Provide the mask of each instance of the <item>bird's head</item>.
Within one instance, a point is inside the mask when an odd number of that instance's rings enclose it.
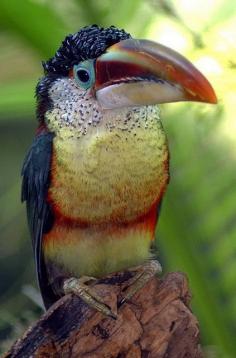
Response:
[[[67,36],[53,58],[43,63],[45,75],[40,81],[36,90],[38,105],[37,111],[40,122],[46,123],[50,129],[56,132],[66,128],[71,131],[78,129],[78,133],[85,134],[89,126],[96,126],[109,111],[118,111],[126,117],[134,110],[146,108],[146,106],[162,103],[181,101],[195,101],[211,103],[217,103],[216,96],[212,87],[205,77],[186,59],[176,52],[162,45],[151,41],[132,39],[129,34],[112,26],[104,29],[94,25],[82,29],[77,33]]]

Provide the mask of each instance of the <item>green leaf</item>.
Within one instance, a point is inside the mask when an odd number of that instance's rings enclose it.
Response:
[[[4,86],[0,86],[0,123],[4,121],[9,121],[11,118],[13,121],[16,116],[20,120],[25,121],[25,118],[33,118],[35,115],[35,103],[34,94],[36,82],[34,81],[18,81],[15,83],[5,84]]]
[[[42,55],[46,57],[51,56],[62,40],[69,31],[63,20],[56,13],[54,9],[47,3],[39,2],[28,0],[19,1],[17,0],[0,0],[0,19],[2,27],[27,41],[29,45],[30,45]]]

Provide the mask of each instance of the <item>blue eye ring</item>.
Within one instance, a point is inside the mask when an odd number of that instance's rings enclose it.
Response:
[[[77,65],[74,65],[73,68],[73,75],[75,80],[79,85],[81,87],[84,89],[89,89],[94,84],[95,80],[94,60],[86,60]]]

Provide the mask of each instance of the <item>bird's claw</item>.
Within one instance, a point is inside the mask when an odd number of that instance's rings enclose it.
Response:
[[[160,264],[157,260],[151,260],[146,263],[137,267],[129,269],[131,270],[129,271],[136,271],[136,273],[133,278],[122,299],[118,302],[118,307],[122,306],[125,302],[132,298],[133,295],[137,292],[154,276],[158,274],[161,274],[162,270],[162,268]]]
[[[79,278],[70,278],[65,280],[63,285],[63,289],[65,293],[65,294],[72,293],[76,294],[77,295],[86,303],[91,307],[104,314],[105,315],[115,319],[117,318],[117,315],[113,312],[109,306],[104,303],[101,297],[97,294],[93,288],[85,284],[85,282],[94,281],[97,279],[90,277],[85,276],[78,279]]]
[[[91,307],[104,314],[114,319],[117,319],[117,314],[113,312],[109,306],[103,302],[103,299],[96,293],[94,289],[85,282],[96,281],[96,278],[84,276],[80,278],[69,278],[64,281],[63,287],[65,294],[69,293],[73,293],[77,295],[86,303]],[[122,299],[118,302],[118,307],[122,306],[125,302],[132,298],[133,295],[138,291],[154,276],[161,273],[162,269],[160,263],[156,260],[151,260],[143,265],[129,269],[129,271],[135,271],[136,273],[132,279],[130,284],[125,293]]]

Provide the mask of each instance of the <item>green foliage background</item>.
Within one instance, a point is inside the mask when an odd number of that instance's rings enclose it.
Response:
[[[0,338],[2,351],[35,319],[41,314],[32,259],[31,246],[26,225],[25,211],[20,202],[20,171],[24,155],[31,142],[36,124],[34,117],[34,90],[36,82],[42,73],[41,60],[52,56],[66,34],[76,32],[82,26],[94,23],[105,26],[115,25],[124,28],[135,37],[152,39],[170,46],[188,57],[211,80],[220,101],[217,106],[187,103],[162,105],[162,118],[169,140],[171,156],[171,182],[164,202],[157,232],[157,237],[160,257],[166,271],[181,270],[188,274],[193,295],[192,306],[200,322],[203,344],[209,357],[236,357],[236,217],[236,154],[235,150],[236,128],[235,116],[236,90],[236,4],[234,0],[179,0],[121,0],[117,1],[99,0],[23,0],[0,0],[0,7],[0,169]]]

